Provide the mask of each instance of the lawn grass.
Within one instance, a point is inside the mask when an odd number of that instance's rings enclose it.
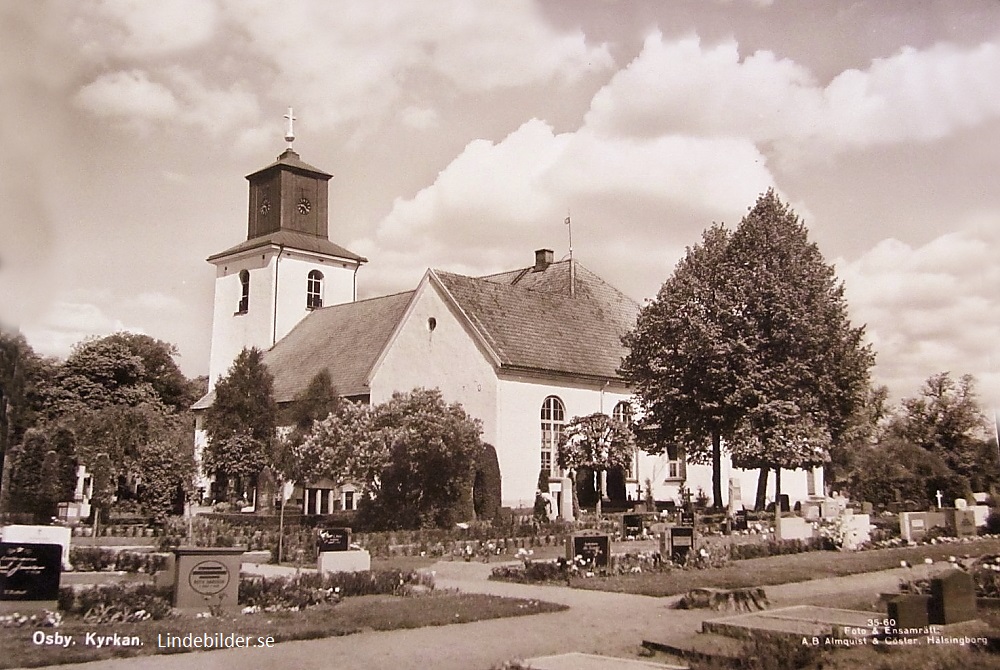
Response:
[[[903,559],[915,565],[923,563],[926,558],[945,562],[950,556],[969,557],[1000,553],[1000,539],[990,538],[963,544],[942,544],[851,552],[819,551],[738,561],[724,567],[698,570],[677,569],[668,572],[631,574],[614,576],[586,578],[579,577],[569,580],[572,587],[661,597],[681,594],[695,588],[710,587],[731,589],[736,588],[774,585],[899,568]]]
[[[66,619],[59,628],[33,629],[0,629],[0,668],[34,667],[164,653],[179,653],[193,650],[182,648],[157,648],[158,635],[173,635],[231,633],[258,638],[271,637],[277,642],[349,635],[367,630],[393,630],[462,623],[497,618],[561,611],[565,606],[545,602],[485,595],[448,592],[432,592],[415,597],[367,596],[348,598],[336,605],[319,607],[299,612],[284,612],[198,618],[187,616],[157,621],[95,625],[85,623],[79,619]],[[137,636],[143,645],[138,647],[104,647],[85,646],[86,633],[105,635]],[[31,639],[36,631],[73,637],[75,644],[67,648],[37,645]]]

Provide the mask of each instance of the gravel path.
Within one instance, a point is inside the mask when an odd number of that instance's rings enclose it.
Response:
[[[514,584],[486,580],[493,565],[479,563],[443,562],[433,565],[438,588],[455,588],[464,591],[538,599],[568,605],[568,611],[446,626],[386,632],[367,632],[338,638],[282,643],[271,649],[232,650],[153,656],[66,666],[83,669],[166,670],[254,668],[264,670],[351,668],[398,670],[432,668],[436,670],[487,670],[509,660],[577,651],[636,659],[643,639],[660,641],[683,640],[695,635],[704,619],[718,617],[719,613],[670,609],[676,598],[660,598],[572,589],[564,587]],[[901,570],[878,572],[766,588],[770,601],[779,606],[809,601],[827,594],[870,593],[895,589]]]

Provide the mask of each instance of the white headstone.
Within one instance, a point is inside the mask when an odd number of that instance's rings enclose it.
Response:
[[[0,537],[5,542],[33,543],[38,544],[58,544],[62,546],[62,561],[64,570],[72,570],[69,558],[69,552],[71,540],[71,528],[62,526],[14,525],[9,525],[0,529]]]
[[[968,505],[967,501],[963,498],[959,498],[954,500],[954,507],[957,509],[966,509]]]

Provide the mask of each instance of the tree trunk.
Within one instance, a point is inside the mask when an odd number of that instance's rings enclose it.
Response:
[[[777,506],[780,502],[781,488],[781,470],[780,466],[775,468],[775,503]]]
[[[277,563],[280,565],[282,561],[283,553],[284,525],[284,519],[286,503],[284,494],[285,486],[284,482],[282,482],[279,495],[281,502],[281,508],[279,512],[279,533],[277,553]]]
[[[713,478],[713,506],[716,508],[723,508],[722,499],[721,462],[721,434],[717,431],[713,431],[712,436],[712,456]]]
[[[602,511],[602,503],[604,496],[604,478],[603,480],[604,470],[596,470],[594,474],[596,478],[595,482],[597,491],[597,497],[595,511],[596,516],[600,518]]]
[[[757,486],[755,502],[755,511],[763,511],[766,507],[766,491],[769,468],[765,467],[761,467],[759,472]]]

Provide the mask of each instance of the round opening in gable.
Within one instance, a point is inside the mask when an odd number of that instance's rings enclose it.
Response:
[[[429,317],[427,321],[427,326],[428,330],[432,332],[436,329],[437,322],[435,317]]]

